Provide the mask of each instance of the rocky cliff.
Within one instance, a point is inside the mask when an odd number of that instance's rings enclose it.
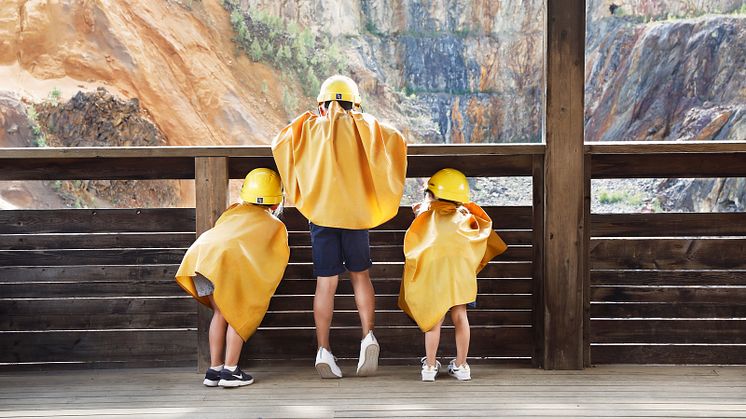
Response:
[[[54,145],[54,131],[65,131],[71,137],[93,132],[75,125],[107,116],[94,107],[50,119],[42,113],[23,124],[23,116],[34,103],[48,102],[52,96],[67,108],[79,90],[91,92],[102,85],[122,103],[139,104],[132,114],[145,113],[160,136],[156,144],[191,145],[266,143],[296,113],[313,106],[313,91],[329,71],[350,73],[362,87],[366,109],[400,128],[411,142],[460,143],[541,141],[543,0],[442,0],[435,2],[408,0],[273,1],[263,0],[134,0],[130,2],[10,0],[0,3],[0,91],[12,92],[0,94],[0,146],[41,145],[38,133],[43,130]],[[746,21],[744,0],[665,0],[589,0],[586,131],[588,140],[635,140],[744,139]],[[707,189],[744,205],[732,183]],[[730,199],[709,198],[710,202],[726,202]]]

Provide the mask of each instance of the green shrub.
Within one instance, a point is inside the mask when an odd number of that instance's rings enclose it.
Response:
[[[262,49],[259,43],[256,39],[254,39],[250,46],[249,53],[251,59],[256,62],[260,61],[262,59],[263,55]]]

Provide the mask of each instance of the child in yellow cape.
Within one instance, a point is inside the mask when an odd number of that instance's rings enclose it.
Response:
[[[289,260],[288,234],[285,225],[272,213],[282,202],[282,190],[279,175],[271,169],[260,168],[252,170],[246,177],[240,195],[243,202],[232,205],[221,215],[213,228],[203,233],[188,250],[176,274],[176,280],[179,285],[201,303],[214,309],[209,331],[209,340],[211,363],[203,382],[208,387],[235,387],[253,384],[253,378],[237,367],[243,344],[256,330],[267,311],[270,301],[282,277]]]
[[[361,97],[357,84],[349,77],[334,75],[325,80],[317,97],[318,114],[306,112],[294,120],[272,140],[272,153],[283,181],[288,198],[309,221],[313,263],[317,283],[313,306],[318,348],[316,354],[315,367],[322,378],[340,378],[344,375],[333,357],[329,334],[333,314],[334,298],[340,274],[348,270],[361,323],[362,338],[356,375],[369,377],[377,371],[380,347],[373,333],[375,312],[375,294],[369,274],[371,262],[368,229],[378,226],[397,214],[406,176],[406,143],[401,133],[391,126],[381,123],[372,115],[362,112]]]
[[[466,361],[470,338],[470,332],[466,309],[466,305],[477,300],[477,274],[492,258],[506,250],[507,246],[493,230],[491,218],[476,204],[469,201],[469,187],[466,177],[456,169],[441,169],[429,179],[423,202],[415,206],[416,217],[405,236],[404,242],[405,264],[398,303],[400,308],[414,320],[425,334],[426,357],[422,359],[422,381],[434,381],[440,366],[436,358],[440,337],[440,330],[446,313],[450,310],[455,330],[457,356],[448,367],[449,373],[461,381],[471,379],[470,368]]]

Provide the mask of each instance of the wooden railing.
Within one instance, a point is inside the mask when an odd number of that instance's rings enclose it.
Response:
[[[196,179],[197,208],[0,210],[0,362],[7,369],[25,365],[132,366],[191,364],[206,356],[205,324],[210,315],[177,287],[172,277],[185,250],[199,232],[209,227],[226,206],[227,179],[238,179],[254,167],[274,165],[267,147],[177,148],[89,149],[0,149],[0,180],[144,179]],[[746,213],[683,214],[590,214],[591,179],[653,177],[746,177],[746,143],[629,144],[586,145],[584,169],[586,230],[585,280],[582,309],[585,363],[743,363],[746,336]],[[473,357],[495,361],[528,362],[536,366],[545,365],[547,328],[556,327],[547,309],[562,297],[543,290],[554,273],[545,269],[544,195],[554,193],[544,182],[544,147],[540,145],[410,146],[408,177],[424,177],[445,166],[458,168],[470,176],[532,176],[532,207],[487,207],[497,230],[510,245],[508,252],[491,263],[479,277],[478,309],[471,311]],[[307,222],[291,207],[284,217],[290,231],[291,263],[259,331],[244,348],[244,360],[311,360],[315,351],[311,300],[314,290]],[[374,265],[371,271],[377,295],[377,334],[382,343],[384,363],[416,359],[422,352],[422,335],[416,327],[395,305],[403,265],[401,247],[404,232],[414,216],[403,206],[398,216],[370,233]],[[349,283],[340,283],[332,334],[337,356],[354,359],[359,338],[358,320]],[[453,355],[452,329],[445,328],[441,354]]]
[[[241,178],[254,167],[274,166],[268,147],[189,148],[71,149],[8,149],[0,151],[1,180],[157,179],[196,179],[197,203],[196,208],[16,210],[0,212],[0,336],[0,363],[12,366],[30,364],[48,367],[57,363],[96,366],[121,365],[136,366],[189,363],[207,358],[206,328],[210,313],[188,298],[172,279],[182,255],[197,233],[209,228],[227,204],[227,180]],[[472,336],[471,354],[476,358],[540,363],[535,324],[540,323],[539,298],[541,223],[541,207],[486,207],[497,229],[511,247],[480,274],[478,306],[471,314]],[[262,326],[245,347],[244,360],[312,359],[315,352],[312,307],[314,288],[307,221],[292,207],[283,216],[290,232],[291,261]],[[402,245],[404,232],[413,219],[410,208],[402,207],[398,216],[371,232],[374,286],[377,293],[376,334],[384,348],[382,356],[389,360],[416,359],[422,351],[420,330],[395,306],[403,264]],[[511,145],[507,146],[412,146],[409,150],[408,177],[424,177],[445,166],[458,168],[470,176],[533,176],[535,186],[541,186],[543,145]],[[332,335],[337,357],[356,357],[359,326],[350,284],[342,281],[338,292]],[[444,328],[443,355],[455,355],[451,327]]]

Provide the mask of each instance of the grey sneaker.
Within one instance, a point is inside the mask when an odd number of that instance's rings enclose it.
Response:
[[[467,362],[457,367],[455,360],[452,360],[448,366],[448,373],[452,376],[456,378],[460,381],[467,381],[471,379],[470,368]]]

